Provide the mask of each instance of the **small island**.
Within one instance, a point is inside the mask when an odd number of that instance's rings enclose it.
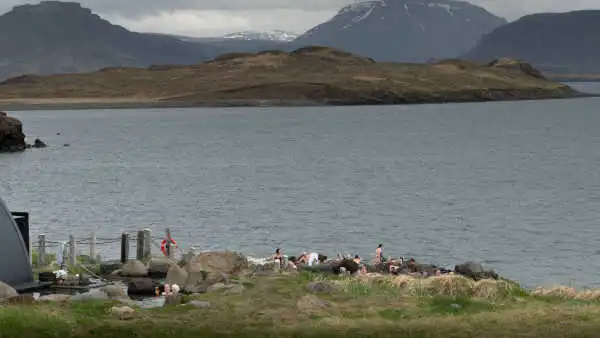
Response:
[[[378,63],[370,59],[327,47],[312,46],[299,49],[290,53],[279,51],[266,51],[254,54],[250,53],[225,54],[210,61],[195,65],[159,65],[146,68],[107,68],[95,72],[52,75],[23,75],[0,82],[0,107],[6,109],[57,108],[94,108],[212,106],[294,106],[317,105],[363,105],[462,102],[563,98],[577,97],[583,95],[566,85],[547,79],[529,64],[510,59],[499,59],[483,65],[461,60],[446,60],[429,64]]]

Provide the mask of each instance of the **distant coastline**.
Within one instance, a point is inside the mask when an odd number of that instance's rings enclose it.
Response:
[[[359,104],[334,104],[318,103],[307,101],[283,101],[279,100],[263,101],[250,100],[246,101],[233,101],[202,103],[194,102],[172,102],[150,101],[130,101],[101,99],[96,101],[92,100],[65,99],[47,100],[32,100],[14,101],[10,101],[0,100],[0,110],[15,111],[56,110],[86,110],[105,109],[109,110],[114,109],[149,109],[172,108],[230,108],[253,107],[316,107],[339,106],[359,106]],[[553,100],[570,99],[592,97],[600,97],[600,94],[578,93],[569,97],[543,98],[508,98],[491,101],[500,102],[526,101],[537,100]],[[420,102],[404,103],[404,105],[433,104],[458,103],[475,103],[492,102],[489,100],[480,99],[482,100],[431,102]]]

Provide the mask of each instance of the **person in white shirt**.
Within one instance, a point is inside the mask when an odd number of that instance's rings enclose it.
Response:
[[[318,253],[312,252],[313,253],[304,252],[297,261],[297,263],[304,263],[308,265],[309,266],[313,266],[314,264],[318,264],[319,260],[319,256]]]
[[[307,261],[308,266],[311,266],[316,263],[317,265],[319,261],[319,257],[318,253],[313,252],[308,255],[308,263]]]

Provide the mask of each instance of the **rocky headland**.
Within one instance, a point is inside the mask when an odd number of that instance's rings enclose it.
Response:
[[[530,65],[512,59],[499,59],[483,65],[460,60],[446,60],[431,64],[378,63],[371,59],[330,48],[314,46],[302,48],[290,53],[279,51],[266,51],[254,54],[248,53],[226,54],[207,62],[192,66],[160,65],[147,68],[107,68],[96,72],[42,76],[38,75],[25,75],[9,79],[0,84],[0,107],[15,109],[65,107],[76,108],[174,106],[218,106],[311,105],[364,105],[456,102],[561,98],[576,97],[582,95],[568,86],[547,79]]]
[[[25,142],[25,135],[23,132],[23,127],[21,121],[14,117],[10,117],[4,112],[0,110],[0,153],[5,152],[17,152],[25,150],[27,146]]]

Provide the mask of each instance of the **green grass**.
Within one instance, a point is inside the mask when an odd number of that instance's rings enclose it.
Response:
[[[257,277],[241,277],[238,282],[247,286],[242,294],[231,294],[224,290],[197,296],[185,296],[186,302],[195,299],[210,301],[211,307],[201,309],[186,305],[157,309],[136,309],[134,320],[121,321],[109,311],[116,302],[40,303],[30,306],[16,305],[0,308],[0,337],[80,337],[84,338],[105,337],[336,337],[556,337],[594,337],[600,329],[600,302],[596,300],[546,296],[538,296],[513,284],[487,281],[476,283],[457,278],[418,280],[383,278],[352,278],[327,277],[316,274],[303,273],[296,275],[280,275]],[[333,292],[311,294],[305,285],[313,281],[331,284]]]

